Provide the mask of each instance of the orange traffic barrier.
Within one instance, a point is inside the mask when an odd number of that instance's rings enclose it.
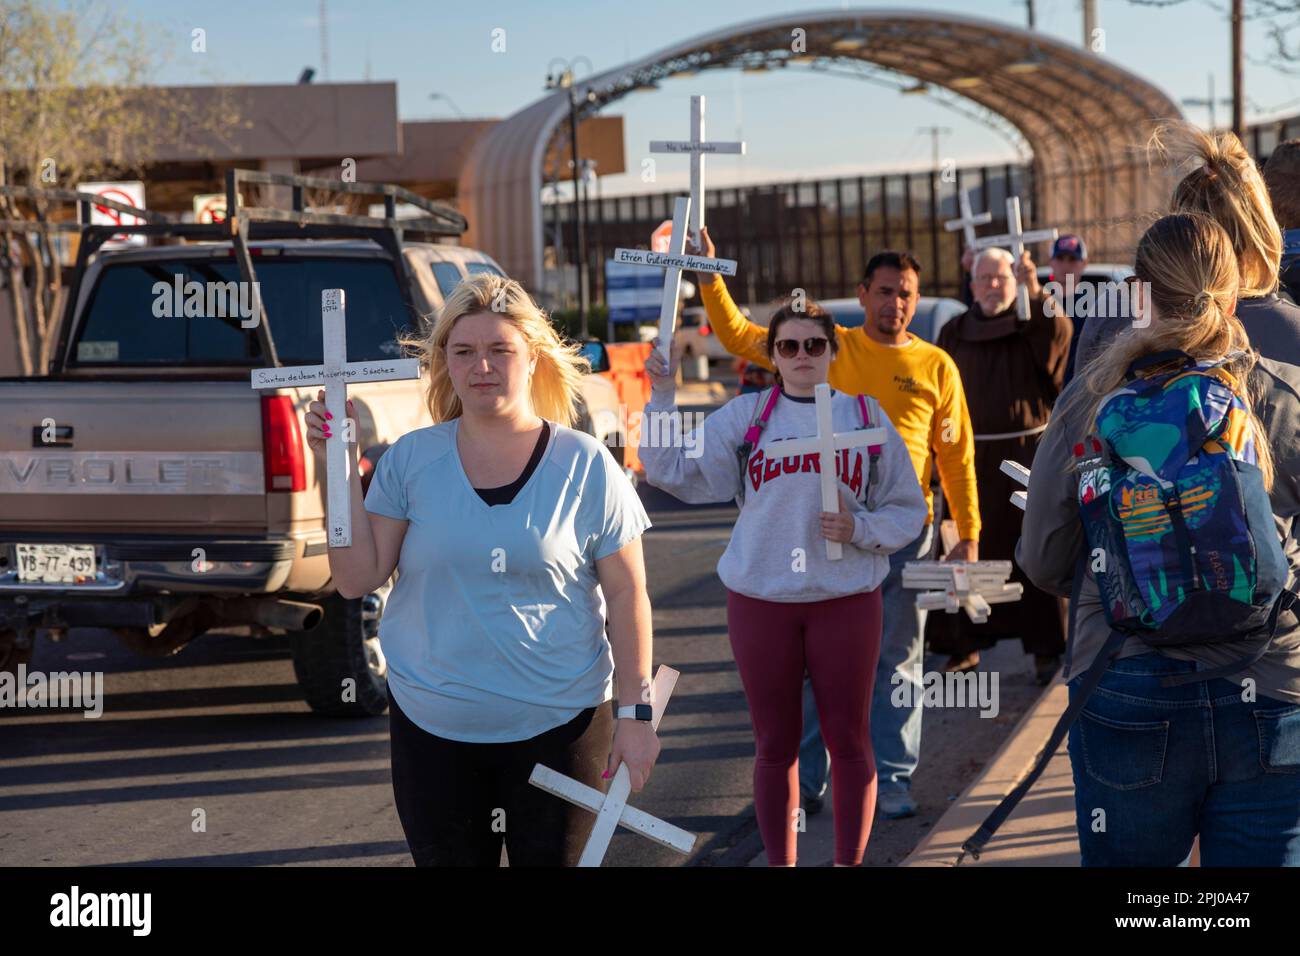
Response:
[[[608,343],[607,348],[610,365],[609,371],[600,373],[614,385],[621,405],[626,409],[624,425],[631,434],[625,436],[624,464],[639,473],[644,471],[637,453],[636,431],[629,426],[634,422],[638,422],[651,393],[651,381],[643,366],[653,347],[649,342]]]

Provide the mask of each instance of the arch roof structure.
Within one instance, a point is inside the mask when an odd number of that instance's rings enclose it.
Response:
[[[1105,57],[1042,34],[975,17],[897,9],[835,9],[766,17],[711,31],[616,68],[574,81],[582,116],[675,74],[766,64],[767,69],[874,65],[950,93],[1013,126],[1032,154],[1036,199],[1034,221],[1069,229],[1088,224],[1091,257],[1097,261],[1129,258],[1147,215],[1165,207],[1171,188],[1166,172],[1150,169],[1143,147],[1156,122],[1183,116],[1173,100],[1152,84]],[[491,253],[511,275],[538,289],[543,281],[542,163],[549,142],[569,116],[568,90],[558,89],[501,121],[475,144],[460,172],[459,195],[471,227],[464,241]]]

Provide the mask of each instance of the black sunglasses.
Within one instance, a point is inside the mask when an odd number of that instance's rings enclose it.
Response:
[[[827,337],[813,337],[802,340],[802,345],[806,354],[811,357],[821,356],[825,351],[829,341]],[[783,358],[793,358],[799,353],[800,341],[795,339],[780,339],[775,344],[777,353]]]

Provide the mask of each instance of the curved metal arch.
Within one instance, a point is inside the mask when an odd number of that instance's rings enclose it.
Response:
[[[584,116],[636,90],[680,72],[730,68],[757,60],[791,66],[850,60],[867,62],[940,88],[1008,121],[1031,148],[1040,199],[1035,218],[1043,222],[1112,224],[1104,236],[1089,236],[1095,258],[1119,257],[1131,251],[1141,215],[1163,204],[1169,189],[1164,177],[1149,170],[1134,147],[1158,120],[1182,117],[1178,106],[1158,88],[1107,59],[1047,36],[975,17],[904,10],[835,9],[768,17],[714,30],[617,68],[573,81]],[[459,195],[471,225],[465,241],[491,252],[510,273],[539,288],[543,279],[542,162],[550,138],[569,113],[567,90],[557,90],[504,119],[476,142],[461,171]],[[1033,55],[1040,61],[1034,73],[1013,73],[1004,67]],[[803,29],[806,47],[797,63],[790,46],[794,29]],[[969,89],[953,82],[976,74],[984,81]],[[1126,177],[1132,182],[1127,195],[1121,194]],[[589,90],[596,102],[583,103]]]

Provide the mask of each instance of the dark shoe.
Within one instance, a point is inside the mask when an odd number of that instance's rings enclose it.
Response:
[[[801,795],[801,803],[806,815],[811,816],[819,814],[824,809],[824,798],[820,796]]]
[[[945,672],[966,672],[973,671],[978,667],[980,660],[979,650],[974,650],[963,656],[955,654],[950,657],[944,668]]]
[[[1051,683],[1060,667],[1061,659],[1060,655],[1035,655],[1035,662],[1036,678],[1038,686],[1045,686]]]
[[[877,797],[877,812],[886,819],[899,819],[913,816],[916,812],[916,804],[909,791],[890,788],[879,790]]]

